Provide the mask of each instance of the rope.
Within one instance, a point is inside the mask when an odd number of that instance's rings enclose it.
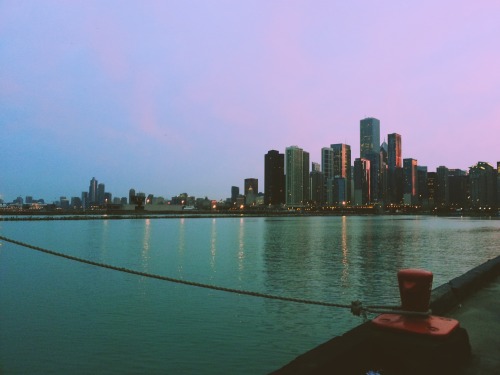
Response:
[[[351,313],[356,316],[362,316],[366,321],[367,317],[367,313],[390,313],[406,315],[420,315],[427,316],[429,313],[422,313],[396,310],[401,307],[381,306],[373,306],[363,307],[361,301],[352,301],[350,305],[321,301],[274,295],[257,292],[224,287],[169,277],[161,275],[148,273],[89,260],[58,252],[11,239],[0,235],[0,239],[20,246],[41,252],[82,263],[116,271],[174,283],[237,294],[276,300],[315,305],[350,309]]]

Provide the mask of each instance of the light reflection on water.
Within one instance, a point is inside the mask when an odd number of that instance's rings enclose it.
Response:
[[[261,299],[172,284],[88,266],[38,253],[7,243],[0,244],[0,372],[11,373],[214,373],[265,373],[281,366],[303,352],[360,323],[359,319],[342,310]],[[194,281],[273,294],[348,304],[358,298],[365,304],[397,304],[399,300],[395,273],[402,268],[425,268],[434,272],[434,286],[439,285],[498,254],[500,221],[425,217],[368,217],[243,218],[165,219],[88,221],[2,222],[0,229],[2,235],[69,254],[115,265]]]

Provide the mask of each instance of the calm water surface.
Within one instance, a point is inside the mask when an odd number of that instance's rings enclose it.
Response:
[[[74,262],[3,242],[0,246],[0,373],[9,374],[91,373],[108,374],[142,373],[155,374],[264,374],[280,367],[300,354],[362,322],[346,310],[262,299],[181,285],[112,271]],[[500,221],[459,218],[413,217],[366,217],[135,219],[128,220],[0,222],[0,233],[7,237],[91,260],[151,273],[216,285],[280,295],[349,304],[353,300],[358,299],[367,304],[399,304],[396,273],[400,268],[426,268],[434,273],[435,287],[500,254]]]

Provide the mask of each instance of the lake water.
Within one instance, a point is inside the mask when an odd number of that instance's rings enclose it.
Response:
[[[264,374],[283,366],[300,354],[361,323],[361,318],[352,316],[348,310],[264,299],[166,282],[95,267],[41,253],[6,242],[0,242],[0,373],[5,374],[137,374]],[[0,222],[0,235],[31,244],[95,261],[135,270],[221,286],[279,295],[348,304],[358,298],[364,305],[399,304],[396,273],[400,268],[426,268],[434,273],[435,287],[500,254],[500,220],[461,218],[441,218],[426,216],[350,216],[346,217],[202,218]]]

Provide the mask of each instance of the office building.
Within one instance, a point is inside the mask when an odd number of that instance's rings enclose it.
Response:
[[[370,161],[370,198],[371,202],[377,202],[379,197],[379,184],[380,162],[380,121],[375,118],[366,118],[361,120],[360,121],[360,158],[366,159]]]
[[[397,168],[402,168],[403,164],[402,159],[402,140],[400,135],[396,133],[388,134],[388,160],[387,162],[389,170]]]
[[[369,153],[374,152],[378,154],[380,150],[380,121],[375,118],[366,118],[361,120],[360,121],[360,152],[361,158],[366,158]]]
[[[479,162],[475,165],[469,168],[470,187],[471,205],[472,209],[488,210],[497,208],[497,204],[496,200],[497,196],[497,170],[488,163],[484,162]]]
[[[285,203],[285,182],[284,155],[275,150],[271,150],[265,155],[264,182],[264,205],[280,205]]]
[[[345,144],[332,144],[331,148],[333,151],[333,204],[350,204],[352,199],[350,192],[351,192],[351,149],[349,145]]]
[[[396,133],[388,134],[387,166],[387,180],[388,202],[392,204],[401,204],[403,201],[403,173],[402,169],[403,165],[402,152],[402,136]]]
[[[449,171],[447,167],[443,166],[439,166],[436,170],[436,176],[434,198],[434,204],[437,209],[441,208],[448,207],[450,203],[449,194]]]
[[[250,206],[255,205],[256,201],[256,198],[258,194],[258,179],[254,178],[248,178],[244,180],[244,185],[245,203]]]
[[[323,198],[326,205],[332,205],[333,203],[333,151],[332,147],[324,147],[321,151],[321,164],[322,172],[323,176],[324,186]]]
[[[414,205],[418,203],[418,187],[417,164],[417,160],[411,158],[403,159],[404,191],[403,189],[404,197],[404,205]]]
[[[101,206],[105,204],[105,186],[103,183],[99,183],[97,189],[97,204]]]
[[[370,160],[361,158],[356,158],[354,162],[354,205],[365,205],[371,203],[370,194],[371,191],[370,186],[371,173],[370,168]]]
[[[235,186],[232,186],[231,189],[231,202],[233,205],[235,204],[238,197],[240,193],[239,191],[239,187]]]
[[[429,206],[428,182],[427,176],[428,172],[427,170],[427,166],[417,166],[417,203],[424,208],[428,210]]]
[[[97,204],[98,187],[98,183],[94,176],[90,181],[89,190],[89,206]]]
[[[309,154],[297,146],[291,146],[286,148],[285,153],[285,167],[286,184],[285,188],[286,194],[286,204],[291,207],[302,207],[306,205],[309,198]]]
[[[323,173],[322,172],[319,164],[313,162],[310,174],[310,202],[312,206],[320,207],[324,205],[325,201],[324,196],[325,189]]]
[[[129,191],[129,204],[137,204],[136,193],[135,189],[131,188]]]
[[[457,209],[464,208],[468,206],[468,194],[469,177],[466,171],[458,169],[449,169],[448,172],[449,194],[449,203],[451,207]]]

